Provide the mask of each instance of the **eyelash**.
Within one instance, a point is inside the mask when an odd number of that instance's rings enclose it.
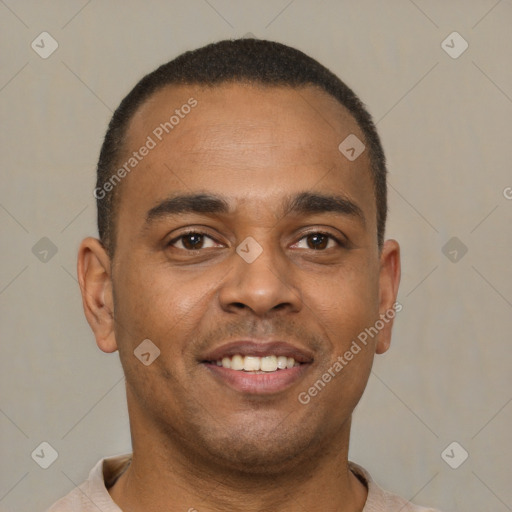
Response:
[[[170,240],[167,244],[168,247],[172,247],[174,243],[187,236],[192,235],[198,235],[209,238],[217,243],[218,243],[214,238],[207,233],[202,231],[196,230],[189,230]],[[324,231],[315,230],[310,232],[304,233],[299,240],[300,241],[307,237],[311,235],[320,235],[325,236],[332,240],[334,240],[339,247],[346,247],[347,243],[341,240],[328,232]],[[193,249],[178,249],[189,252],[193,252]],[[322,252],[328,249],[319,249],[321,250],[309,249],[313,251],[317,251]]]

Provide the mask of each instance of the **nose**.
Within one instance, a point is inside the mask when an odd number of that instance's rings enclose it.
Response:
[[[294,280],[294,273],[293,269],[280,248],[274,248],[267,244],[261,246],[263,250],[254,261],[243,257],[243,252],[232,254],[232,266],[219,293],[219,298],[222,309],[231,313],[249,309],[257,316],[263,317],[279,310],[286,310],[291,313],[301,311],[302,305],[300,290]]]

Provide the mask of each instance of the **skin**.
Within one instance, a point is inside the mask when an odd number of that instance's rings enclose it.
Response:
[[[390,343],[392,320],[305,406],[298,401],[298,393],[308,390],[364,330],[395,304],[400,277],[399,245],[388,239],[380,252],[377,245],[376,208],[367,150],[352,163],[341,154],[337,146],[351,132],[364,141],[363,134],[350,114],[330,96],[314,88],[259,87],[240,84],[226,84],[212,88],[173,86],[156,93],[140,108],[132,120],[126,142],[127,154],[140,147],[155,127],[193,96],[199,103],[123,180],[117,217],[116,251],[112,261],[98,240],[89,237],[82,242],[77,262],[85,313],[100,349],[108,353],[118,350],[125,373],[133,448],[133,463],[109,491],[115,502],[125,511],[173,511],[195,509],[201,512],[233,510],[255,511],[324,510],[344,512],[363,510],[367,489],[347,467],[351,415],[366,386],[375,353],[385,353]],[[234,390],[208,372],[199,359],[203,353],[234,339],[271,337],[292,343],[312,354],[313,361],[301,378],[285,391],[267,395],[251,395]],[[198,193],[221,194],[230,205],[230,213],[169,215],[146,225],[147,211],[174,193]],[[286,196],[302,192],[339,193],[358,205],[364,215],[364,223],[358,217],[330,212],[300,215],[282,210]],[[144,338],[152,340],[162,353],[150,366],[144,366],[132,353]],[[249,235],[264,249],[261,255],[250,265],[237,254],[236,247]],[[188,250],[191,238],[174,241],[188,227],[207,234],[196,250]],[[346,242],[343,247],[330,238],[314,238],[321,231]]]

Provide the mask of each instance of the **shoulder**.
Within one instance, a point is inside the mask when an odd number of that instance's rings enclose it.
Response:
[[[89,482],[85,480],[82,484],[71,491],[65,496],[52,505],[46,512],[85,512],[90,510],[92,503],[87,497],[90,493]]]
[[[46,512],[85,512],[101,510],[103,512],[121,512],[110,496],[107,489],[108,483],[113,481],[123,470],[127,466],[131,459],[130,455],[119,456],[102,459],[96,464],[90,472],[87,480],[73,490],[50,507]]]
[[[402,512],[441,512],[432,508],[416,505],[405,499],[395,494],[382,489],[375,483],[368,472],[360,466],[352,462],[349,462],[349,467],[366,485],[368,489],[368,494],[366,503],[363,512],[388,512],[391,510],[399,510]]]

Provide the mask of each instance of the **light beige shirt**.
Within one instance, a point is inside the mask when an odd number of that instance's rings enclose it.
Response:
[[[123,512],[112,499],[107,489],[111,487],[128,466],[131,460],[131,454],[101,459],[91,471],[87,480],[53,505],[47,512]],[[350,469],[361,478],[368,488],[368,495],[363,512],[438,512],[433,509],[416,506],[396,495],[385,491],[376,485],[366,470],[350,461]]]

